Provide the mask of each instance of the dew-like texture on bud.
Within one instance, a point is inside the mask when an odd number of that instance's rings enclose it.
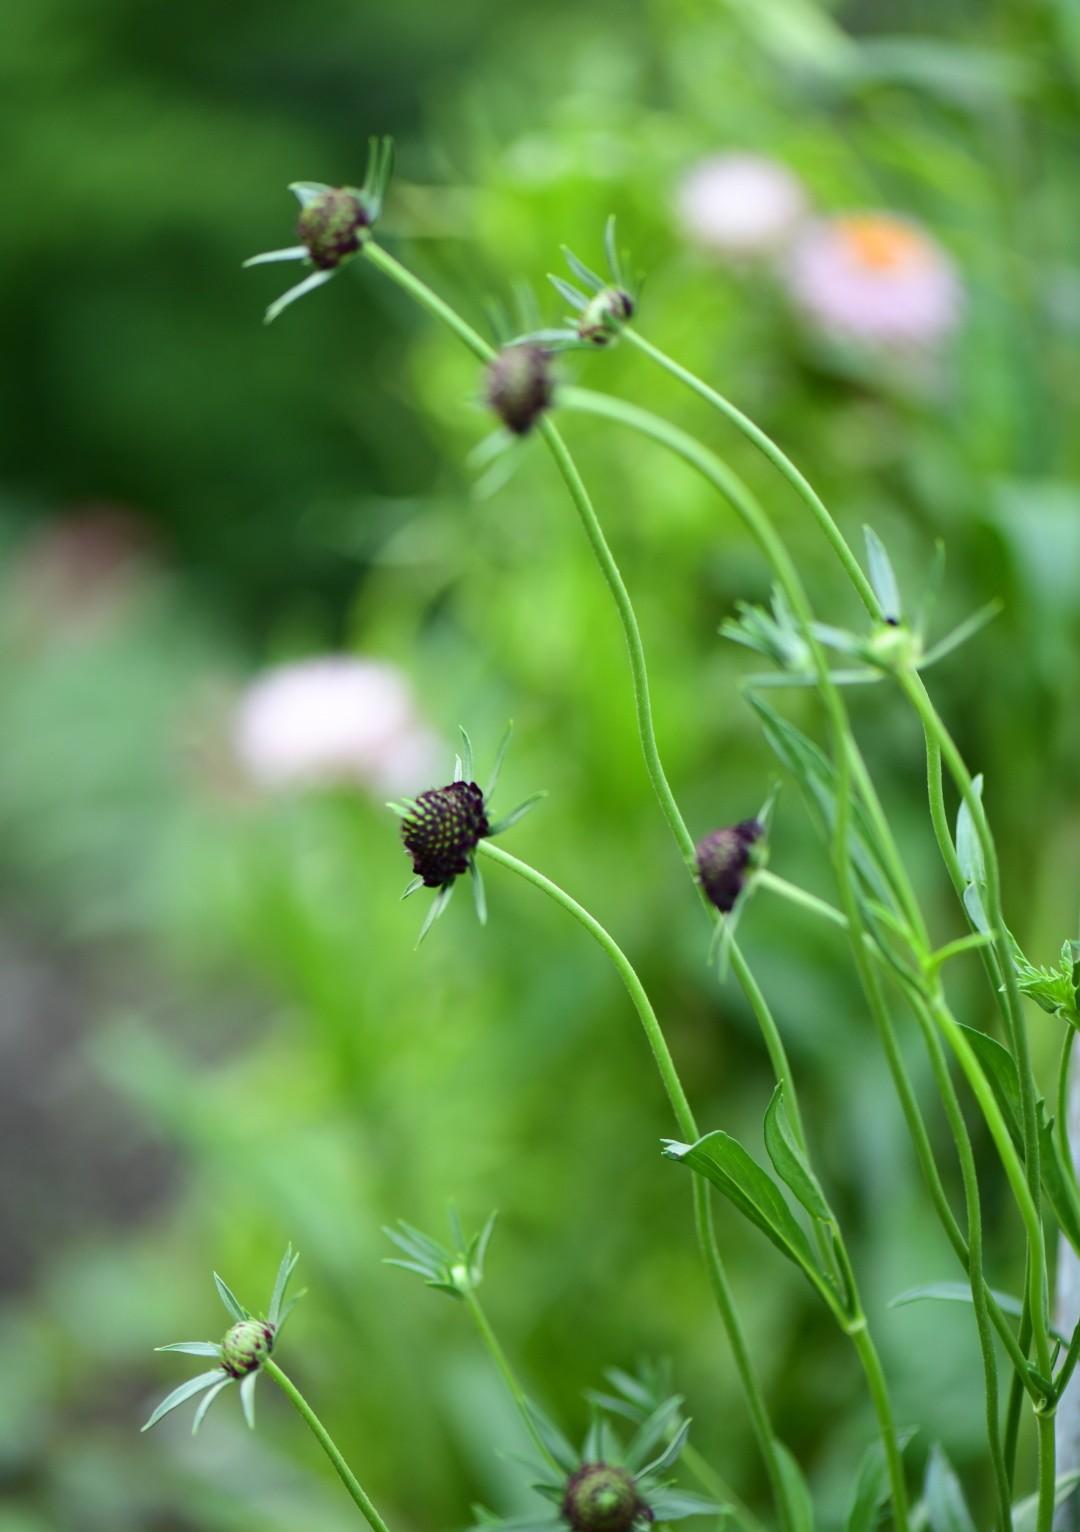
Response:
[[[601,1462],[583,1464],[568,1480],[561,1509],[565,1519],[576,1532],[628,1532],[639,1519],[652,1519],[649,1509],[639,1495],[634,1477],[626,1468]]]
[[[232,1377],[238,1378],[254,1371],[269,1357],[273,1346],[274,1330],[268,1323],[253,1319],[236,1322],[227,1332],[222,1343],[222,1366]]]
[[[578,321],[577,330],[580,339],[597,346],[607,345],[618,333],[633,315],[634,305],[631,296],[622,289],[611,287],[598,292],[582,312]]]
[[[723,913],[730,912],[743,888],[752,847],[762,834],[762,826],[757,820],[751,819],[712,832],[699,842],[696,849],[696,861],[699,878],[710,901]]]
[[[305,246],[314,265],[323,270],[333,269],[360,248],[371,221],[361,200],[356,193],[346,188],[332,188],[317,195],[304,206],[299,216],[297,230],[299,239]]]
[[[487,402],[508,429],[516,435],[525,435],[552,401],[553,391],[549,354],[541,347],[530,345],[508,346],[489,364],[487,375]]]
[[[415,806],[402,820],[402,833],[404,844],[412,859],[414,873],[429,887],[441,887],[467,871],[470,858],[480,839],[491,833],[482,791],[475,782],[456,781],[444,787],[423,792],[415,799]]]

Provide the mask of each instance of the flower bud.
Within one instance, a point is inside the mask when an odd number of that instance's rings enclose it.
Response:
[[[553,389],[548,352],[538,346],[523,344],[505,347],[487,368],[487,402],[511,433],[524,436],[552,401]]]
[[[627,1532],[639,1518],[652,1519],[649,1509],[639,1495],[634,1477],[626,1468],[601,1462],[583,1464],[568,1480],[561,1508],[563,1516],[575,1532]]]
[[[468,870],[469,862],[479,840],[491,833],[482,790],[475,782],[456,781],[444,787],[423,792],[415,799],[415,806],[402,819],[402,835],[404,844],[412,859],[414,873],[429,887],[442,887]]]
[[[609,287],[597,293],[582,312],[577,324],[578,338],[597,346],[606,346],[618,334],[624,324],[632,317],[634,310],[633,300],[627,292],[619,288]]]
[[[696,850],[696,862],[699,879],[710,901],[723,913],[731,912],[743,888],[746,871],[749,865],[751,849],[764,831],[758,820],[750,819],[712,832],[698,843]]]
[[[273,1346],[274,1328],[266,1322],[253,1319],[238,1321],[229,1329],[222,1342],[222,1366],[233,1378],[239,1378],[256,1370],[269,1356]]]
[[[324,271],[334,269],[345,259],[359,250],[372,220],[360,197],[349,188],[331,188],[311,198],[301,210],[297,227],[298,237],[306,248],[313,264]]]

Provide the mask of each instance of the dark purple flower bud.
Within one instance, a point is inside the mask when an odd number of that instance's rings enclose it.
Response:
[[[699,879],[710,901],[724,914],[731,911],[741,893],[750,861],[751,848],[763,833],[763,827],[757,820],[751,819],[712,832],[699,842],[696,849],[696,862]]]
[[[313,264],[324,271],[334,269],[345,259],[359,250],[371,223],[371,218],[360,196],[349,188],[331,188],[313,197],[301,210],[297,227],[298,237],[306,248]]]
[[[549,353],[539,346],[522,344],[505,347],[488,367],[486,384],[488,404],[510,431],[517,435],[525,435],[552,401],[553,391]]]
[[[629,1532],[638,1520],[652,1520],[652,1513],[640,1496],[633,1475],[623,1467],[602,1462],[584,1463],[568,1480],[561,1508],[563,1516],[575,1532]]]
[[[412,859],[414,873],[429,887],[442,887],[468,870],[470,859],[480,839],[491,834],[483,794],[476,782],[456,781],[444,787],[425,791],[418,796],[413,807],[402,819],[402,833],[404,844]]]
[[[275,1330],[269,1323],[253,1319],[236,1322],[224,1336],[221,1348],[222,1367],[234,1378],[240,1378],[256,1370],[270,1355],[273,1345]]]

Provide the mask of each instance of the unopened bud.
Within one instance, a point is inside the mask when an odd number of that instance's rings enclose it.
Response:
[[[487,374],[487,399],[490,406],[510,431],[517,435],[525,435],[552,401],[553,391],[549,354],[539,346],[523,344],[505,347],[489,366]]]
[[[313,264],[324,271],[336,268],[342,261],[359,250],[370,226],[371,219],[360,196],[349,188],[331,188],[311,198],[301,210],[297,227],[298,237],[306,248]]]
[[[242,1377],[256,1370],[270,1356],[274,1339],[274,1328],[266,1322],[253,1319],[238,1321],[229,1329],[222,1342],[222,1366],[234,1378]]]

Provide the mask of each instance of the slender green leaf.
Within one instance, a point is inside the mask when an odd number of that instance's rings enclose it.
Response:
[[[222,1278],[214,1271],[213,1278],[219,1296],[225,1308],[232,1318],[237,1321],[245,1320],[251,1317],[249,1311],[242,1305]]]
[[[230,1377],[224,1377],[216,1386],[212,1387],[205,1392],[193,1415],[192,1436],[197,1434],[210,1407],[219,1394],[235,1380]]]
[[[527,814],[548,796],[547,790],[541,790],[531,796],[491,826],[490,833],[492,837],[502,834]]]
[[[814,1532],[814,1514],[813,1503],[805,1477],[798,1463],[788,1448],[777,1439],[774,1443],[777,1457],[792,1513],[790,1532]]]
[[[203,1341],[172,1343],[154,1349],[161,1352],[178,1352],[200,1356],[221,1356],[221,1344]]]
[[[686,1491],[664,1488],[651,1492],[647,1498],[656,1523],[670,1522],[701,1515],[729,1515],[730,1507]]]
[[[215,1385],[223,1379],[230,1380],[222,1368],[216,1368],[187,1380],[172,1391],[156,1408],[141,1429],[147,1431],[160,1421],[163,1417],[198,1393]]]
[[[766,1149],[776,1172],[810,1214],[822,1222],[835,1221],[821,1187],[804,1152],[795,1139],[783,1096],[783,1082],[778,1082],[766,1111],[764,1122],[764,1138]]]
[[[490,776],[484,792],[485,800],[490,800],[498,784],[505,759],[512,737],[514,727],[513,720],[510,720],[500,742]]]
[[[287,1246],[278,1270],[268,1312],[268,1321],[276,1329],[279,1323],[281,1311],[288,1285],[299,1259],[299,1253],[294,1251],[290,1242]]]
[[[663,1401],[641,1424],[624,1455],[624,1463],[633,1473],[638,1473],[657,1445],[667,1439],[672,1429],[678,1425],[682,1400],[680,1396],[674,1396]]]
[[[663,1451],[640,1470],[640,1477],[647,1477],[651,1475],[662,1476],[675,1465],[686,1443],[692,1421],[688,1419],[682,1422],[677,1431]]]
[[[252,1371],[243,1378],[240,1387],[240,1393],[244,1416],[250,1430],[255,1430],[255,1387],[258,1375],[258,1371]]]
[[[981,886],[985,884],[986,874],[982,848],[967,800],[962,798],[958,809],[956,825],[956,852],[959,865],[967,883]],[[974,778],[972,784],[976,796],[982,797],[983,778],[980,774]]]
[[[913,1287],[903,1291],[890,1300],[888,1307],[897,1308],[928,1300],[971,1304],[973,1300],[970,1287],[963,1282],[939,1281]],[[1022,1315],[1023,1305],[1020,1299],[1013,1295],[1000,1290],[990,1289],[991,1293],[1002,1312],[1018,1317]]]
[[[925,1479],[924,1496],[930,1532],[976,1532],[975,1524],[967,1505],[962,1486],[939,1443],[934,1443],[930,1450]]]
[[[899,588],[890,558],[881,539],[869,525],[863,528],[866,547],[870,582],[881,606],[885,618],[898,621],[903,614]]]
[[[718,1129],[701,1138],[693,1145],[667,1141],[664,1150],[665,1156],[682,1163],[711,1182],[790,1259],[819,1280],[806,1234],[795,1219],[778,1186],[735,1139]]]
[[[1038,1494],[1033,1494],[1015,1503],[1013,1510],[1013,1532],[1035,1532],[1038,1520]],[[1075,1492],[1080,1481],[1080,1470],[1072,1470],[1060,1476],[1056,1479],[1054,1502],[1056,1510]]]
[[[604,280],[584,264],[569,247],[562,245],[561,250],[567,265],[574,276],[588,289],[599,291],[605,287]]]
[[[574,1472],[578,1465],[578,1458],[571,1444],[550,1418],[534,1401],[527,1399],[525,1403],[528,1414],[533,1423],[540,1438],[553,1459],[568,1474]]]
[[[847,1521],[846,1532],[871,1532],[877,1522],[881,1509],[889,1497],[890,1487],[887,1462],[881,1440],[874,1440],[865,1451],[857,1473],[854,1497]],[[897,1434],[901,1451],[913,1437],[914,1431],[909,1429]]]

